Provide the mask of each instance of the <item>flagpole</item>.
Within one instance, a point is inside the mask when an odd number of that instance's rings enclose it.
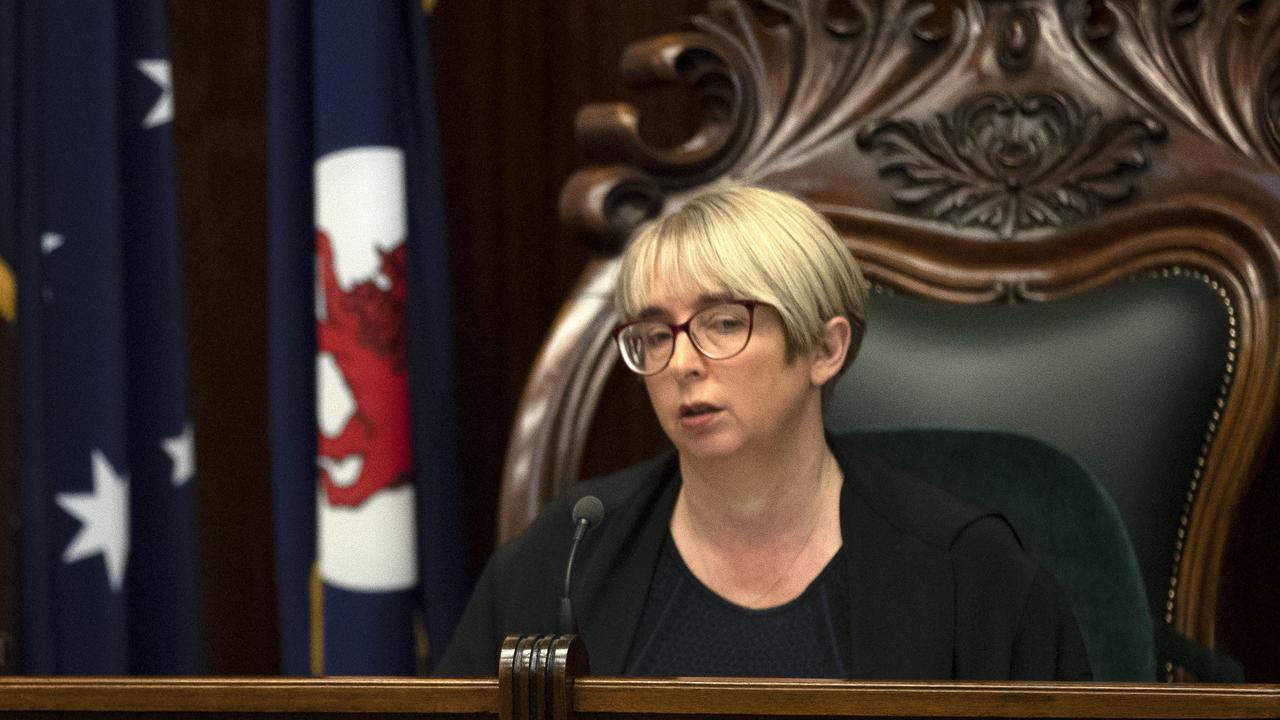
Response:
[[[16,648],[15,644],[17,567],[16,542],[16,524],[10,520],[17,516],[17,466],[15,429],[17,409],[16,384],[16,277],[11,268],[0,257],[0,521],[4,529],[0,532],[0,631],[0,675],[16,673]]]

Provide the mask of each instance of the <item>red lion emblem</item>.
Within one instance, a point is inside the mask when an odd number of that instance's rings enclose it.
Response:
[[[316,233],[317,281],[321,286],[326,318],[317,320],[318,352],[331,352],[355,401],[356,409],[338,435],[331,438],[318,431],[318,455],[338,462],[358,455],[364,459],[356,481],[338,485],[322,465],[319,475],[330,505],[357,506],[382,488],[409,481],[411,454],[405,315],[407,297],[406,252],[403,242],[389,251],[379,250],[381,276],[391,281],[386,289],[369,279],[353,286],[349,292],[342,291],[335,273],[333,251],[329,237],[322,230]]]

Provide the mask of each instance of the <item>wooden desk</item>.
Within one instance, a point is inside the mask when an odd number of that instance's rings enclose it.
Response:
[[[633,720],[698,716],[715,718],[878,717],[1103,718],[1177,719],[1182,718],[1280,718],[1280,686],[1135,684],[758,681],[726,679],[656,680],[621,678],[581,678],[571,690],[573,716],[580,720]],[[498,720],[499,693],[496,679],[470,680],[364,678],[304,679],[216,678],[16,678],[0,678],[0,719],[73,718],[101,720],[116,717],[168,720],[217,717],[290,720],[301,716],[374,720],[429,716],[443,720]]]
[[[331,678],[319,679],[244,678],[78,678],[0,677],[0,720],[112,720],[119,718],[155,720],[293,720],[302,716],[327,720],[400,720],[428,717],[432,720],[673,720],[692,717],[768,719],[811,718],[1005,718],[1280,719],[1280,685],[1240,685],[966,682],[889,682],[796,680],[594,678],[575,675],[583,660],[573,638],[511,638],[503,648],[499,677],[487,679]]]

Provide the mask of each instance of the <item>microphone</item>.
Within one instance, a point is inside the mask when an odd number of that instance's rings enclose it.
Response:
[[[572,510],[572,518],[575,528],[573,540],[566,566],[563,596],[560,601],[558,617],[558,634],[577,634],[577,627],[570,597],[571,580],[573,564],[578,546],[589,528],[602,520],[604,513],[604,505],[597,496],[587,495],[578,500]]]

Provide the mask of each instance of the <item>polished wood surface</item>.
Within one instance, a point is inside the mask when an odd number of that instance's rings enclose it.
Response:
[[[702,716],[749,716],[1082,718],[1213,718],[1242,717],[1273,718],[1280,714],[1280,687],[1266,685],[1182,686],[1151,684],[881,682],[719,679],[645,680],[635,679],[581,678],[574,685],[575,714],[580,718],[631,715],[683,715],[695,707]]]
[[[575,718],[598,720],[675,716],[780,718],[814,716],[861,718],[890,717],[1092,718],[1280,718],[1280,685],[1203,686],[1146,684],[877,682],[796,680],[592,678],[576,678],[568,692]],[[465,680],[370,678],[292,679],[207,678],[203,679],[41,678],[0,678],[0,718],[38,711],[48,717],[103,717],[111,713],[146,713],[148,717],[241,716],[358,716],[403,715],[497,719],[502,698],[496,678]]]
[[[589,670],[585,644],[576,635],[528,635],[507,637],[500,650],[498,666],[498,720],[529,720],[534,717],[548,720],[567,720],[573,713],[571,696],[573,684],[579,676],[586,675]]]
[[[779,718],[826,716],[856,718],[901,717],[1080,718],[1280,718],[1280,685],[1193,685],[1032,682],[906,682],[721,678],[591,678],[585,646],[572,634],[506,637],[496,662],[497,677],[474,679],[345,678],[160,678],[0,677],[0,718],[39,717],[91,718],[138,712],[154,718],[299,716],[406,716],[488,720],[619,720],[681,716]]]
[[[136,712],[177,714],[202,712],[291,714],[296,713],[416,713],[495,714],[495,680],[435,680],[380,678],[271,679],[267,678],[158,678],[154,679],[70,677],[66,678],[32,677],[28,678],[0,678],[0,713],[24,710],[55,712]]]

